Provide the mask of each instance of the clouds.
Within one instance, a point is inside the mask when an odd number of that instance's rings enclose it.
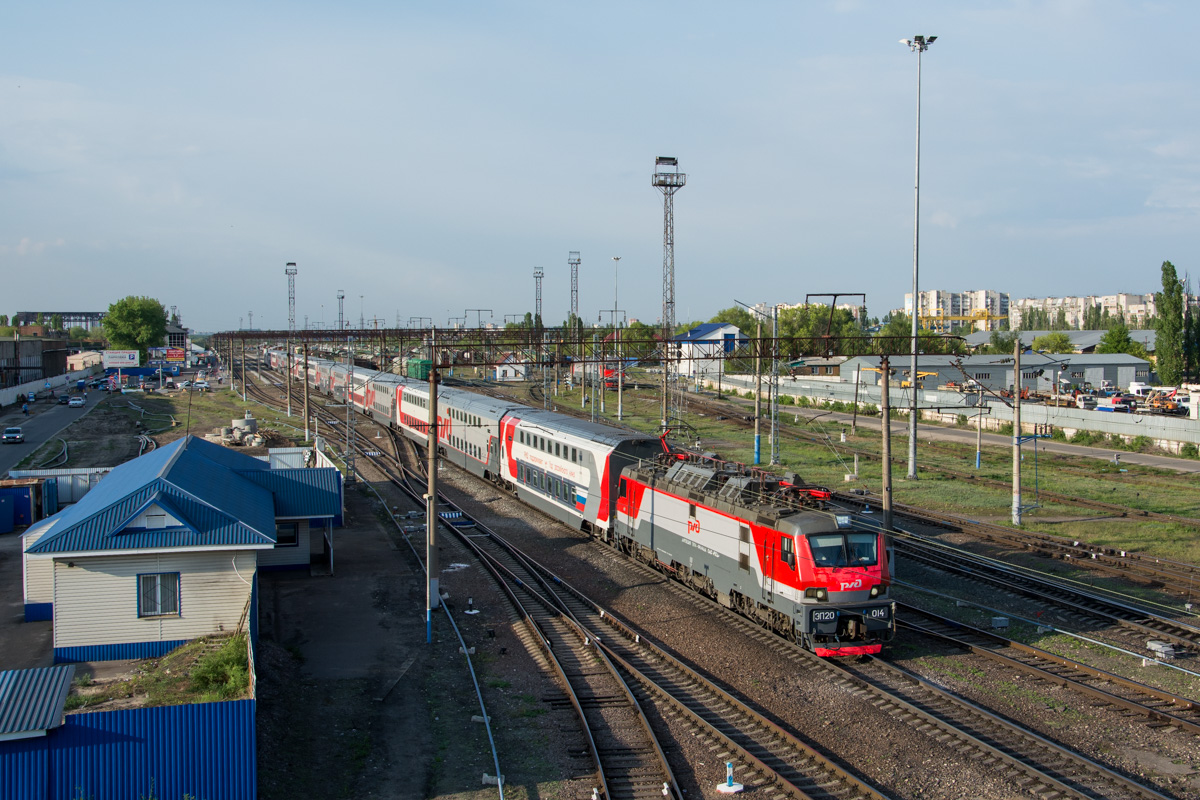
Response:
[[[911,275],[916,63],[899,39],[922,31],[940,38],[924,57],[922,80],[922,286],[958,290],[984,288],[1026,295],[1137,290],[1128,278],[1146,263],[1145,291],[1152,291],[1164,250],[1182,267],[1197,242],[1196,58],[1186,40],[1191,7],[1117,3],[925,2],[901,9],[843,0],[821,4],[624,4],[584,7],[528,2],[423,7],[410,4],[220,4],[184,10],[160,5],[18,9],[0,68],[0,260],[37,258],[66,278],[55,285],[24,274],[8,290],[28,307],[104,306],[127,293],[149,293],[179,307],[187,325],[227,329],[253,307],[257,325],[286,323],[285,262],[297,261],[297,316],[331,316],[337,289],[364,296],[365,316],[447,316],[445,309],[493,306],[497,319],[532,308],[532,268],[543,267],[546,318],[564,318],[569,296],[567,252],[582,251],[581,304],[586,319],[611,302],[611,255],[622,255],[621,302],[635,318],[654,320],[661,306],[662,198],[648,183],[656,155],[675,155],[690,179],[675,201],[677,306],[702,318],[738,300],[792,302],[810,291],[867,291],[872,314],[900,306]],[[1067,262],[1093,265],[1086,274],[1047,268]]]

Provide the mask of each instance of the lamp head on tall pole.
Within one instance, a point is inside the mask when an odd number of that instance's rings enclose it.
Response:
[[[906,45],[913,51],[918,51],[922,52],[928,49],[931,44],[937,40],[937,36],[916,35],[911,39],[901,39],[900,43]]]

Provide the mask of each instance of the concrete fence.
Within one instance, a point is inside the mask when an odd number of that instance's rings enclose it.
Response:
[[[9,406],[15,404],[20,405],[31,391],[38,394],[63,388],[73,389],[78,380],[89,379],[95,375],[104,372],[100,367],[92,367],[86,369],[67,373],[51,378],[28,382],[20,385],[0,389],[0,407]]]
[[[1031,403],[1021,403],[1022,431],[1032,433],[1036,425],[1050,425],[1070,437],[1080,430],[1119,436],[1128,441],[1138,437],[1147,437],[1157,446],[1170,452],[1178,452],[1186,444],[1200,445],[1200,421],[1186,417],[1088,410]],[[916,389],[919,412],[923,419],[950,424],[965,416],[973,428],[980,410],[975,404],[978,396],[955,391]],[[855,384],[837,379],[827,380],[785,376],[780,378],[779,396],[804,397],[812,404],[839,402],[850,404],[855,403]],[[1012,408],[999,398],[985,395],[984,430],[994,431],[1013,422]],[[754,376],[726,375],[720,380],[723,391],[735,390],[743,396],[754,389]],[[891,387],[888,399],[893,410],[906,416],[911,403],[911,389]],[[881,403],[880,386],[859,384],[857,392],[858,407],[874,406],[877,410]],[[717,389],[717,380],[705,380],[706,388]],[[764,380],[762,396],[767,397],[767,384]]]

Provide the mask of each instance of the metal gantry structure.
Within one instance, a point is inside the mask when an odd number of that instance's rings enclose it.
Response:
[[[426,328],[384,329],[370,331],[332,330],[306,330],[296,333],[307,363],[311,348],[324,357],[339,359],[343,348],[351,373],[350,384],[356,384],[355,368],[375,373],[392,368],[386,357],[389,341],[402,353],[430,353],[431,381],[437,373],[448,369],[495,366],[514,356],[541,367],[544,387],[548,369],[567,357],[584,367],[584,375],[591,373],[591,408],[593,419],[599,420],[596,392],[603,394],[602,368],[610,357],[598,335],[591,331],[587,336],[568,328],[501,330],[493,328],[470,329],[463,327],[442,329]],[[622,349],[643,362],[711,360],[753,362],[766,353],[772,359],[770,396],[772,409],[771,462],[779,464],[780,447],[777,417],[779,362],[817,355],[828,357],[840,349],[841,341],[828,335],[807,337],[779,336],[739,340],[731,351],[726,341],[692,343],[686,353],[671,349],[659,337],[621,340]],[[906,357],[899,340],[906,344],[908,337],[877,337],[865,339],[849,349],[881,356],[881,409],[883,448],[882,496],[885,527],[890,527],[891,503],[889,357]],[[290,331],[232,331],[213,334],[213,347],[225,354],[231,367],[230,391],[236,391],[235,345],[240,345],[242,396],[245,401],[247,341],[274,346],[289,340]],[[354,418],[347,401],[346,436],[348,470],[353,473]],[[1014,456],[1014,516],[1020,513],[1019,453]],[[308,398],[306,389],[304,401],[307,439]],[[543,388],[545,398],[552,394]]]
[[[675,279],[673,198],[675,193],[686,184],[686,175],[678,171],[678,158],[661,156],[656,159],[652,185],[663,193],[664,201],[663,226],[663,296],[661,326],[664,350],[669,352],[675,325]],[[661,425],[664,431],[669,427],[671,418],[670,385],[669,368],[664,358],[661,410]],[[681,386],[678,401],[682,401]],[[680,376],[676,374],[676,385]],[[673,171],[666,170],[673,166]]]

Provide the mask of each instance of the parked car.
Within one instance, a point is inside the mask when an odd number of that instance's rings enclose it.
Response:
[[[9,427],[4,430],[2,437],[3,443],[20,443],[24,442],[24,438],[22,428],[18,427]]]
[[[70,398],[69,403],[68,402],[69,407],[83,407],[85,404],[85,399],[81,396],[77,396]]]
[[[209,384],[205,381],[198,381],[192,384],[192,388],[200,391],[209,390],[210,388]]]

